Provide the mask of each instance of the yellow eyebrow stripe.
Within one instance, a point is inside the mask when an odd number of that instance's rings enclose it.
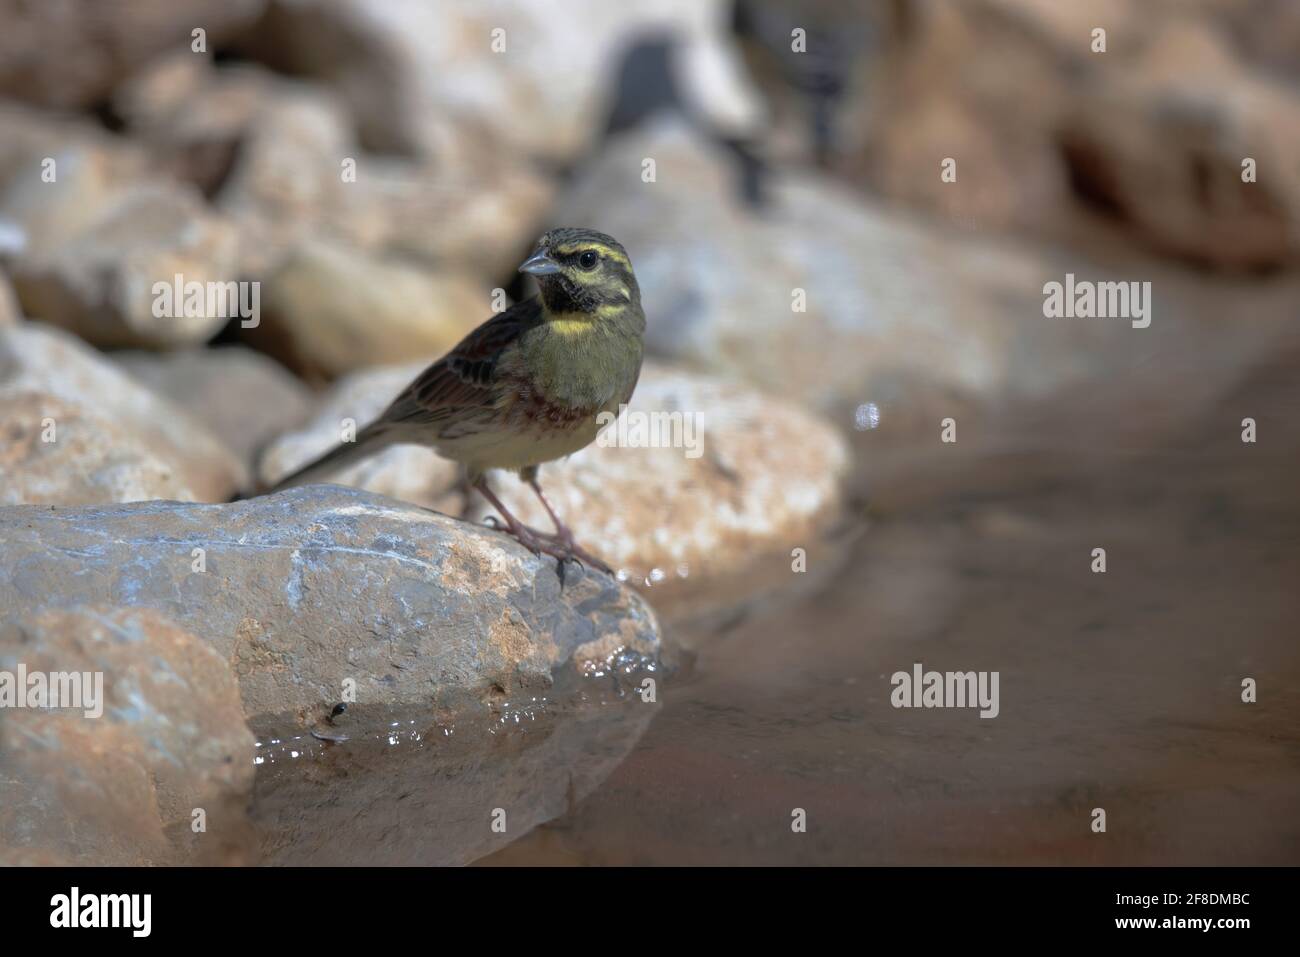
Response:
[[[588,250],[596,251],[630,268],[630,262],[627,257],[618,251],[598,243],[582,243],[584,244],[562,246],[555,249],[555,253],[565,256]]]

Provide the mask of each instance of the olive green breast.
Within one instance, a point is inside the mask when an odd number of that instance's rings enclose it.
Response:
[[[639,373],[643,355],[643,340],[637,324],[606,319],[573,318],[546,321],[525,333],[520,342],[519,358],[526,376],[547,401],[570,408],[595,412],[609,408],[616,409],[619,403],[627,401]]]

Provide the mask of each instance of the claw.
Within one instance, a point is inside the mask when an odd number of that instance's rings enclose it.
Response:
[[[562,589],[566,580],[566,568],[569,563],[574,564],[585,576],[589,563],[572,550],[578,547],[571,544],[567,546],[564,554],[557,556],[557,572]],[[596,567],[600,567],[597,562]]]
[[[557,530],[555,534],[544,533],[523,524],[510,513],[481,478],[473,485],[500,512],[501,520],[492,515],[485,516],[484,524],[492,529],[505,532],[513,537],[536,557],[544,553],[556,557],[559,561],[558,572],[562,586],[566,576],[564,562],[574,560],[585,572],[588,567],[596,568],[608,574],[613,574],[609,567],[576,544],[571,531],[557,520]]]

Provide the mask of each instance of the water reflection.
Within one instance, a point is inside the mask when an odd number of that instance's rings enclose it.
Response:
[[[495,850],[542,822],[565,813],[603,779],[631,749],[657,711],[657,701],[641,693],[645,680],[664,677],[662,662],[619,645],[607,654],[557,671],[555,685],[546,692],[491,700],[475,711],[460,714],[402,713],[356,704],[305,732],[264,736],[259,742],[252,818],[261,836],[265,864],[464,864]]]

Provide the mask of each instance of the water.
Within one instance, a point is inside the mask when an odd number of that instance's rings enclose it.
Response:
[[[624,758],[659,708],[639,694],[644,679],[664,680],[662,662],[619,647],[581,673],[562,668],[548,692],[515,700],[502,698],[473,713],[437,713],[417,708],[401,710],[357,705],[304,731],[264,735],[258,740],[255,791],[250,815],[261,842],[254,854],[264,863],[306,865],[378,864],[389,865],[465,864],[492,852],[542,822],[565,814]]]
[[[1293,314],[1272,325],[1221,316],[1216,327],[1183,330],[1153,361],[1115,361],[1114,374],[1047,401],[1012,403],[963,418],[965,438],[945,449],[915,433],[889,435],[887,406],[877,427],[853,435],[863,467],[858,512],[870,526],[842,571],[822,591],[703,642],[691,672],[666,689],[663,707],[642,739],[602,785],[572,810],[483,860],[487,864],[1300,864],[1300,339]],[[890,675],[919,661],[928,669],[1000,672],[1000,715],[984,721],[972,710],[901,710],[890,706]],[[1257,420],[1258,442],[1241,443],[1241,418]],[[1244,678],[1258,682],[1258,703],[1242,703]],[[1106,548],[1107,572],[1091,571],[1095,547]],[[792,831],[793,810],[806,811],[807,833]],[[1106,833],[1091,830],[1097,808],[1106,811]]]

